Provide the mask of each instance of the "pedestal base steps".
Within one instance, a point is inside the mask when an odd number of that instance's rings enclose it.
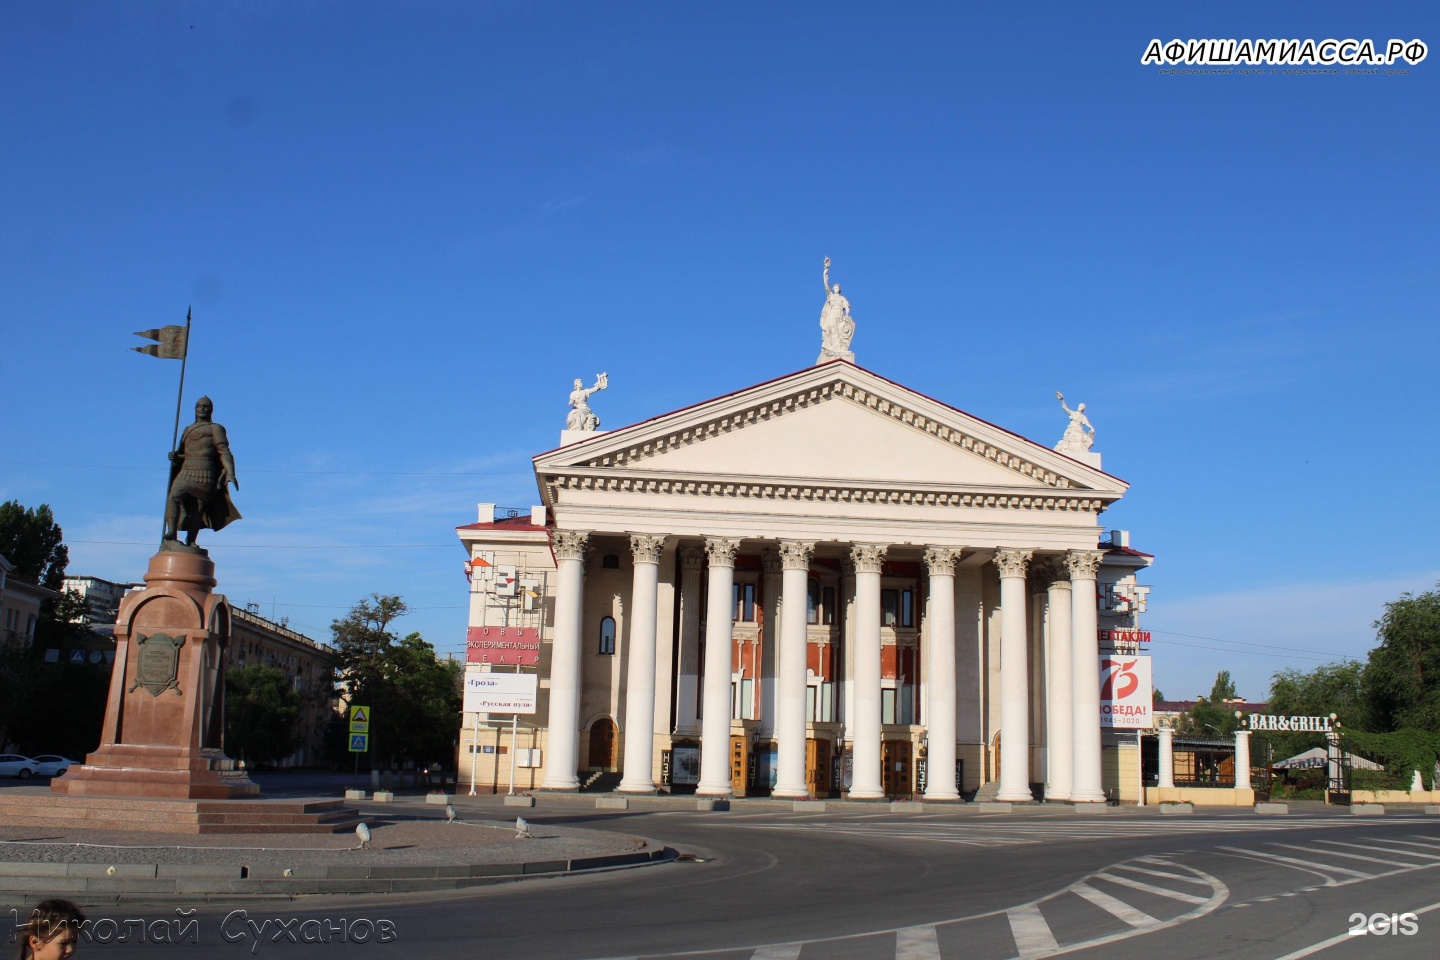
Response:
[[[353,831],[358,824],[374,822],[340,800],[318,801],[257,801],[158,800],[63,796],[0,796],[0,821],[7,825],[43,827],[55,830],[68,829],[159,832],[178,834],[311,833],[335,833]]]

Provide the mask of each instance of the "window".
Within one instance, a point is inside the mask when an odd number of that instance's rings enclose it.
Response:
[[[605,616],[600,622],[598,653],[602,655],[615,655],[615,643],[616,625],[613,617]]]
[[[894,628],[899,624],[899,591],[892,589],[882,589],[881,595],[882,626]]]
[[[807,582],[807,624],[820,624],[821,607],[820,588],[818,580],[811,578]]]
[[[913,627],[915,624],[914,609],[914,591],[911,589],[905,589],[901,591],[901,626],[906,627]]]
[[[823,624],[830,625],[834,623],[834,615],[836,603],[836,593],[835,588],[831,586],[823,587],[822,598],[822,608]]]
[[[755,621],[756,584],[752,583],[736,583],[733,588],[734,602],[734,617],[735,621],[750,622]]]
[[[619,556],[615,554],[605,554],[602,558],[602,569],[618,569],[620,565],[619,560]]]
[[[887,688],[881,690],[882,696],[882,723],[887,724],[892,724],[896,723],[896,690],[892,688]]]

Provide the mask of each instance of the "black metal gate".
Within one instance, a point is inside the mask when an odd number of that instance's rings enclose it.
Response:
[[[1348,745],[1341,736],[1327,736],[1326,752],[1327,770],[1327,802],[1331,804],[1351,805],[1352,775],[1351,755]]]
[[[1252,734],[1250,738],[1250,775],[1251,785],[1257,802],[1268,801],[1271,796],[1272,765],[1274,761],[1274,747],[1269,738],[1262,734]]]

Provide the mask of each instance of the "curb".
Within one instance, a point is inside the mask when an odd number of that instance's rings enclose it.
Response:
[[[508,863],[413,865],[298,865],[293,868],[162,864],[124,864],[0,862],[0,893],[28,894],[41,879],[48,894],[82,894],[90,901],[226,900],[238,897],[287,899],[305,894],[365,894],[449,890],[584,872],[631,868],[671,862],[678,856],[676,850],[647,841],[644,851],[580,858]]]

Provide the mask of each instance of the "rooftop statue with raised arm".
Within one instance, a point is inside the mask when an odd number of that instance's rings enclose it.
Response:
[[[1085,414],[1085,404],[1081,403],[1074,409],[1068,408],[1061,392],[1056,392],[1056,397],[1069,417],[1069,423],[1061,439],[1054,449],[1062,453],[1089,453],[1094,442],[1095,430]]]
[[[850,313],[850,302],[842,295],[839,283],[832,286],[829,279],[830,257],[825,257],[822,277],[826,298],[820,320],[822,335],[822,349],[816,363],[820,364],[836,358],[854,362],[854,355],[849,346],[854,333],[855,325]]]
[[[196,421],[184,429],[175,451],[170,452],[171,478],[166,510],[164,541],[177,541],[181,530],[186,532],[185,546],[195,547],[199,529],[217,530],[242,517],[229,498],[227,486],[232,483],[239,489],[234,463],[224,426],[212,421],[213,402],[203,395],[196,403]]]
[[[603,372],[598,375],[594,388],[584,389],[582,379],[575,379],[569,398],[570,411],[567,416],[566,429],[574,431],[595,431],[601,422],[591,409],[588,403],[589,396],[608,387],[608,375]]]

